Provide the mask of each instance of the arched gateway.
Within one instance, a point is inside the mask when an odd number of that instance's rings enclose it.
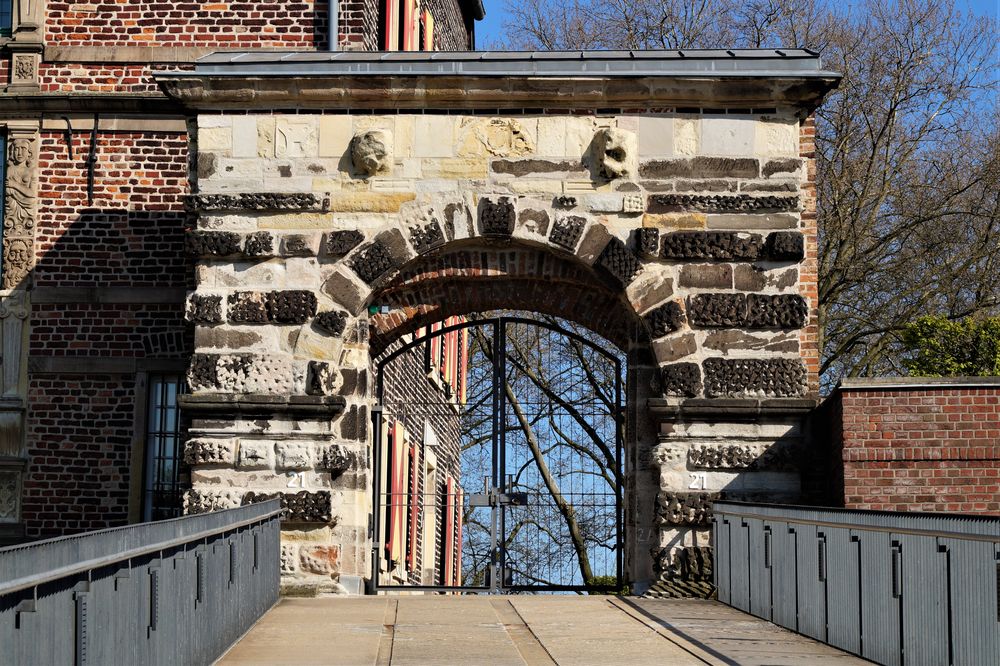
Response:
[[[432,521],[415,513],[410,534],[379,494],[402,496],[403,452],[413,471],[409,493],[426,481],[430,435],[405,439],[388,428],[376,381],[386,355],[445,326],[457,332],[477,313],[528,311],[576,323],[604,338],[627,358],[622,425],[622,577],[635,590],[706,590],[709,503],[714,496],[798,501],[806,442],[801,424],[817,392],[816,263],[811,111],[836,81],[812,53],[801,51],[524,54],[220,54],[202,59],[194,71],[160,74],[163,89],[197,113],[196,227],[187,237],[198,281],[187,308],[197,336],[183,408],[193,421],[185,456],[193,469],[186,510],[205,511],[280,496],[286,507],[281,556],[286,586],[357,591],[416,557],[417,528]],[[452,397],[464,381],[448,365],[416,377]],[[505,492],[500,478],[490,485],[453,478],[465,490],[444,495],[469,507],[473,493]],[[434,513],[434,530],[453,513]],[[460,337],[451,339],[454,354],[466,348]]]

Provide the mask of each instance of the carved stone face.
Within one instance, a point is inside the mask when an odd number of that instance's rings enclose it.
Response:
[[[390,172],[392,163],[391,138],[388,132],[381,130],[373,130],[355,136],[352,141],[351,146],[352,161],[355,171],[364,176],[368,176]]]
[[[13,165],[25,165],[30,161],[32,152],[30,140],[24,139],[16,139],[11,143],[10,154],[10,159]]]
[[[609,179],[627,178],[632,176],[635,172],[634,165],[636,154],[636,138],[634,134],[617,128],[606,128],[599,131],[595,137],[594,146],[599,176]]]

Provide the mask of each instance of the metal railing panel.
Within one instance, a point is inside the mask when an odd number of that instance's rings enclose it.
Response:
[[[220,512],[96,532],[0,549],[0,663],[83,664],[200,664],[214,661],[277,601],[279,584],[279,504],[275,501]]]
[[[786,627],[883,664],[975,664],[1000,663],[1000,518],[860,511],[728,502],[717,502],[714,509],[717,578],[720,600]]]

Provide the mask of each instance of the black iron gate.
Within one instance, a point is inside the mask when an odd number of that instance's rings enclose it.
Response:
[[[622,359],[586,330],[572,330],[554,319],[499,316],[486,319],[451,318],[396,344],[376,362],[378,406],[374,409],[374,480],[372,588],[482,592],[550,591],[613,592],[623,588]]]

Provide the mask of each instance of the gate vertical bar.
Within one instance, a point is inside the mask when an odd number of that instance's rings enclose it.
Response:
[[[507,428],[506,371],[506,333],[507,319],[500,317],[494,322],[494,358],[495,362],[494,381],[496,386],[497,404],[494,431],[497,444],[494,450],[494,488],[506,493],[506,432]],[[492,511],[499,514],[499,534],[492,545],[495,552],[499,552],[499,568],[495,590],[498,592],[502,591],[507,579],[507,565],[506,538],[507,534],[505,508],[495,501]]]
[[[615,400],[614,405],[615,413],[616,451],[615,465],[618,472],[624,480],[622,461],[623,449],[623,429],[622,425],[624,417],[622,402],[622,373],[620,358],[614,357],[615,377]],[[617,525],[617,587],[619,592],[623,591],[625,586],[623,561],[624,553],[624,542],[623,483],[617,483],[615,490]]]

